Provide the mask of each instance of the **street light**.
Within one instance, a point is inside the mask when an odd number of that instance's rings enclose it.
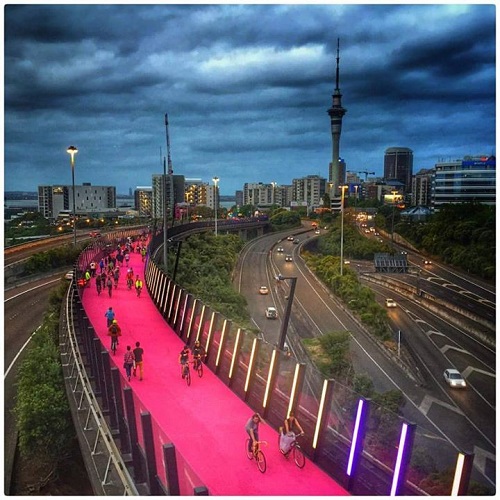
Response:
[[[73,223],[73,243],[76,248],[76,220],[75,197],[75,176],[74,178],[75,162],[74,157],[77,152],[78,154],[78,149],[74,146],[69,146],[66,153],[70,154],[70,158],[72,174],[72,201]]]
[[[391,235],[391,242],[392,250],[394,253],[394,220],[395,206],[398,199],[396,195],[398,194],[398,190],[392,190],[391,193],[393,198],[392,199],[393,205],[392,210],[392,214]]]
[[[217,229],[217,222],[218,198],[217,193],[218,195],[218,186],[219,178],[215,177],[212,179],[214,183],[214,196],[215,216],[215,236],[219,235],[218,234]]]
[[[349,187],[346,185],[342,185],[341,187],[340,185],[341,193],[341,244],[340,265],[340,275],[343,276],[343,255],[344,233],[344,195],[345,189]]]

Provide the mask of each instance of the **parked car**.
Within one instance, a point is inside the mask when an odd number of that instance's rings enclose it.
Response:
[[[398,306],[397,305],[395,301],[391,298],[386,298],[386,307],[390,308],[394,308]]]
[[[288,262],[292,262],[293,260],[292,255],[288,254],[285,257],[285,261]]]
[[[451,368],[444,371],[444,378],[448,385],[452,388],[466,388],[466,383],[460,372],[453,368]]]
[[[271,307],[267,307],[265,312],[266,318],[271,319],[277,319],[277,311],[275,307],[269,306]]]
[[[266,287],[268,286],[261,286],[259,289],[259,294],[263,295],[267,295],[269,292],[268,288]]]

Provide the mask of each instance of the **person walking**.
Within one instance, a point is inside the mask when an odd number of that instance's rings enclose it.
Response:
[[[143,359],[144,351],[142,347],[140,347],[140,342],[136,342],[135,346],[136,346],[134,350],[133,351],[135,362],[134,370],[133,371],[133,375],[136,376],[136,372],[138,366],[139,369],[139,380],[142,381],[143,379]]]
[[[113,283],[111,277],[112,273],[110,272],[107,277],[106,281],[106,285],[108,290],[108,294],[110,298],[112,297],[112,293]]]
[[[143,283],[139,276],[140,275],[136,275],[135,287],[137,295],[137,297],[140,297],[141,291],[142,291]]]
[[[259,413],[254,413],[250,419],[246,422],[245,429],[250,438],[248,448],[248,452],[253,452],[259,440],[259,425],[262,420],[262,418]]]
[[[104,315],[107,319],[107,327],[109,328],[115,318],[115,313],[112,308],[111,306],[110,306]]]
[[[126,375],[129,382],[131,379],[131,372],[134,365],[134,354],[131,350],[131,346],[129,344],[126,349],[127,349],[124,355],[124,367],[126,371]]]

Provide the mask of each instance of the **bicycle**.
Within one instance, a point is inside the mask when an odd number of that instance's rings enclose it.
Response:
[[[127,286],[128,290],[132,290],[131,289],[133,285],[133,280],[132,278],[128,278],[127,281]]]
[[[191,382],[191,376],[189,366],[189,362],[187,362],[183,365],[182,372],[182,378],[186,380],[187,385],[190,386]]]
[[[297,438],[304,435],[304,433],[297,434],[293,433],[294,435],[294,441],[291,443],[290,448],[286,453],[281,450],[281,431],[278,436],[278,447],[281,452],[287,459],[291,452],[296,466],[302,469],[305,465],[305,456],[303,451],[300,445],[297,441]]]
[[[251,443],[251,439],[247,438],[245,442],[245,446],[247,458],[251,461],[254,457],[258,468],[261,473],[265,473],[267,467],[266,463],[266,459],[264,454],[260,448],[261,444],[267,445],[267,441],[258,441],[254,448],[249,450],[249,447],[252,448]]]
[[[113,351],[113,355],[117,354],[116,353],[117,343],[117,337],[112,337],[111,342],[111,350]]]
[[[195,358],[193,361],[193,370],[195,370],[200,378],[203,376],[203,364],[200,358]]]

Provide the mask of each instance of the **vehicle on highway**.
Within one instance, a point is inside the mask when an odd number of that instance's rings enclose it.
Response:
[[[267,295],[269,292],[268,288],[266,287],[268,286],[261,286],[259,289],[259,294],[263,295]]]
[[[295,244],[299,244],[300,242],[301,241],[297,238],[293,240],[294,245]]]
[[[423,264],[426,265],[430,265],[432,264],[431,260],[425,259],[423,259]]]
[[[74,271],[72,270],[70,271],[68,271],[65,275],[65,279],[71,281],[73,279]]]
[[[102,234],[98,231],[91,231],[89,234],[90,237],[95,238],[102,236],[100,235]]]
[[[277,252],[279,253],[283,253],[284,251],[283,247],[277,247]]]
[[[316,229],[315,232],[316,235],[319,235],[320,234],[320,230],[318,229]]]
[[[267,307],[265,312],[266,318],[271,319],[277,319],[277,311],[275,307],[270,306],[268,307]]]
[[[345,258],[344,263],[345,265],[349,265],[350,264],[350,260],[346,259]]]
[[[289,254],[288,253],[285,257],[285,261],[288,262],[292,262],[293,260],[292,256]]]
[[[390,308],[394,308],[398,306],[397,305],[395,301],[391,298],[386,298],[385,304],[386,302],[386,307]]]
[[[294,237],[292,236],[288,236],[287,239],[289,241],[293,241],[294,239]]]
[[[444,378],[448,385],[452,388],[466,388],[466,383],[460,372],[453,368],[451,368],[444,371]]]

